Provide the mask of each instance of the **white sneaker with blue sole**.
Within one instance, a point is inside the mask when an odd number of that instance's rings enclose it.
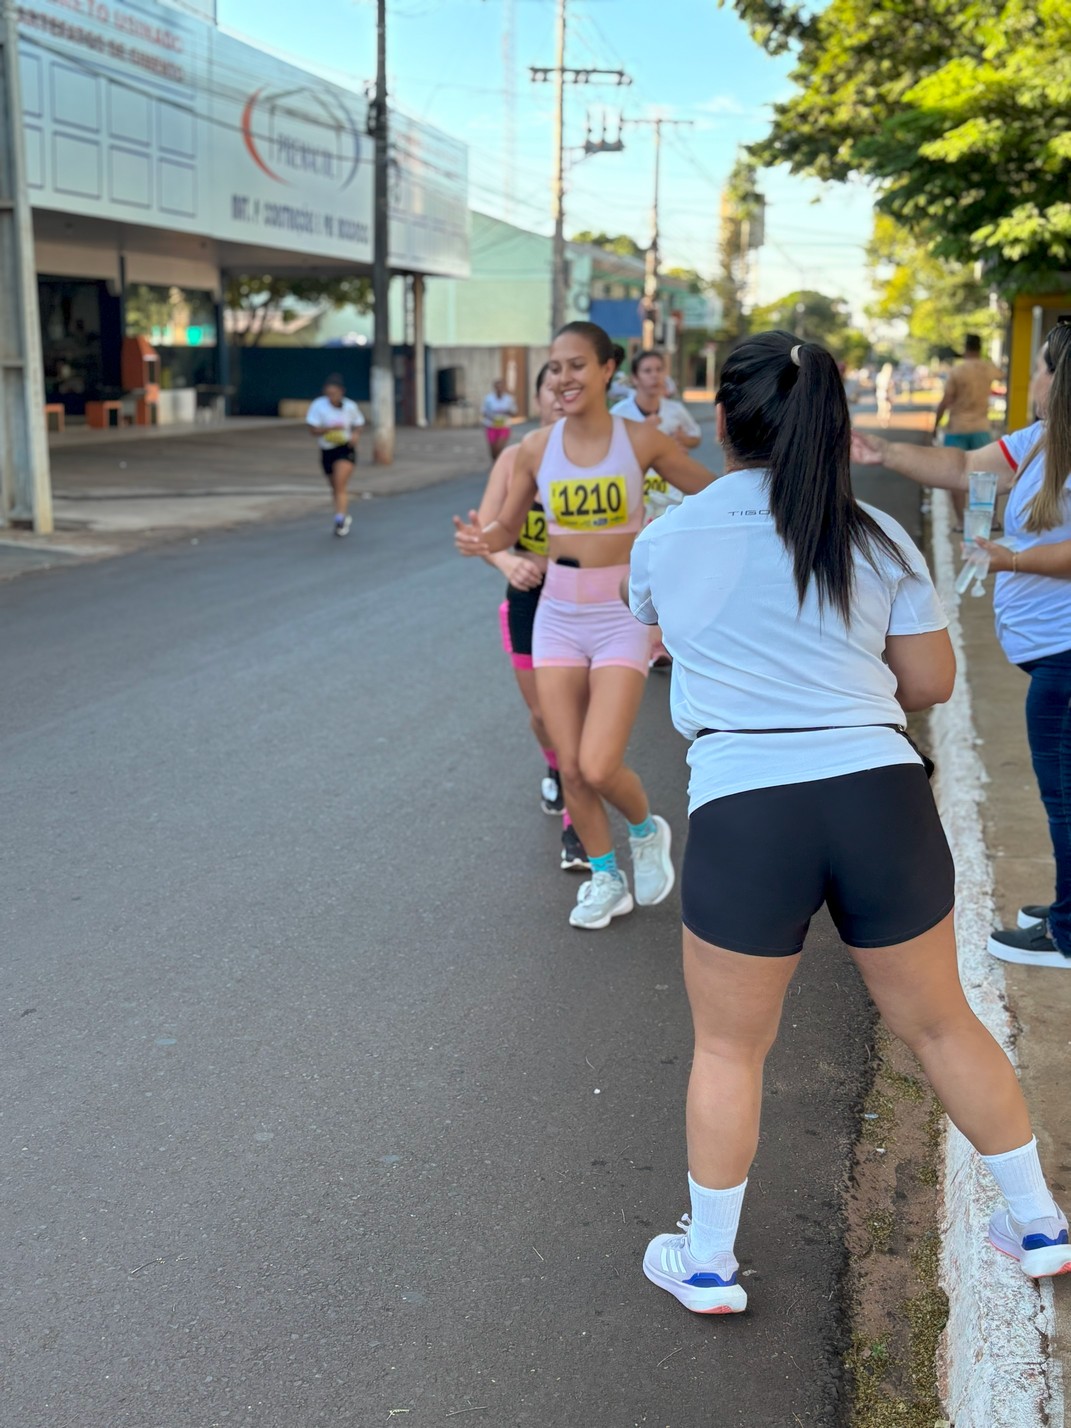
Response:
[[[1071,1247],[1069,1243],[1067,1219],[1061,1212],[1058,1219],[1050,1218],[1032,1221],[1025,1225],[1018,1225],[1006,1207],[995,1212],[990,1221],[989,1236],[990,1242],[998,1251],[1017,1259],[1024,1273],[1033,1278],[1048,1277],[1071,1272]]]
[[[677,1226],[685,1232],[678,1235],[662,1234],[651,1240],[644,1255],[643,1272],[650,1281],[673,1295],[684,1307],[697,1314],[723,1314],[744,1312],[747,1305],[747,1293],[738,1283],[738,1262],[732,1254],[720,1254],[708,1261],[697,1260],[689,1250],[690,1216],[684,1215]]]

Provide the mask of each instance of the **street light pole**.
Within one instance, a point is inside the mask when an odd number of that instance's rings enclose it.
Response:
[[[650,119],[628,120],[624,123],[634,126],[648,125],[652,127],[654,136],[654,187],[652,217],[652,238],[645,257],[642,339],[643,349],[652,349],[656,344],[657,339],[655,318],[656,314],[660,271],[660,165],[662,130],[664,126],[691,127],[693,121],[670,119],[658,116]]]
[[[557,0],[557,36],[555,70],[555,136],[552,204],[554,223],[552,262],[551,334],[556,334],[564,323],[566,291],[564,221],[564,105],[566,18],[566,0]]]
[[[386,0],[377,0],[377,77],[372,119],[374,150],[373,302],[374,306],[374,340],[371,386],[374,458],[377,464],[392,465],[394,454],[394,381],[390,334],[389,294],[390,282],[388,167],[389,161],[386,62]]]
[[[51,533],[53,522],[49,456],[44,419],[45,396],[31,210],[26,183],[22,104],[19,69],[17,6],[7,2],[0,25],[0,270],[5,276],[0,288],[0,527],[9,523],[32,526],[39,534]]]
[[[631,79],[623,71],[600,68],[574,68],[565,66],[566,32],[566,0],[557,0],[557,24],[556,61],[553,67],[529,66],[530,79],[535,83],[555,82],[554,161],[552,187],[552,214],[554,222],[551,285],[551,330],[555,334],[564,323],[567,287],[566,274],[566,249],[564,233],[565,155],[564,132],[564,99],[566,83],[587,85],[592,82],[612,81],[619,86],[631,85]]]

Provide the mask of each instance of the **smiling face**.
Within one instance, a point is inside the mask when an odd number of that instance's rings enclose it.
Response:
[[[592,344],[579,334],[567,332],[558,336],[553,343],[548,363],[548,378],[546,386],[552,387],[566,416],[579,415],[606,406],[606,392],[614,371],[614,361],[600,364]]]
[[[636,384],[639,395],[651,402],[661,398],[664,394],[665,386],[665,370],[663,360],[658,356],[647,356],[638,364],[635,376]]]

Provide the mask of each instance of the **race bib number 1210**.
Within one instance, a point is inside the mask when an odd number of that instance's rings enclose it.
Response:
[[[624,475],[605,475],[554,481],[550,484],[551,515],[554,522],[563,528],[580,531],[596,531],[624,525],[628,519],[627,481]]]

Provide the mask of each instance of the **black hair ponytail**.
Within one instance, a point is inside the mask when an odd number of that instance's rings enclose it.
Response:
[[[735,349],[726,362],[717,399],[724,407],[727,441],[737,459],[768,469],[770,509],[778,532],[792,556],[796,587],[801,607],[813,579],[820,607],[830,604],[850,624],[856,550],[874,565],[881,553],[906,573],[909,563],[899,547],[855,500],[850,477],[851,422],[843,383],[832,355],[817,343],[801,342],[788,332],[774,331],[752,336]]]

